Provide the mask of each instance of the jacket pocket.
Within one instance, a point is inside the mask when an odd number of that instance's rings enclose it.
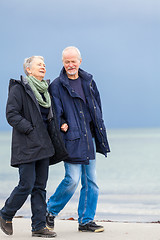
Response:
[[[80,136],[79,131],[75,130],[68,129],[70,130],[66,133],[65,138],[65,146],[69,155],[69,158],[72,159],[80,159],[82,156],[82,145]]]
[[[15,161],[15,159],[19,161],[22,161],[20,160],[25,159],[26,153],[27,152],[26,149],[26,139],[25,134],[18,131],[14,129],[13,128],[12,144],[12,154],[13,164]]]
[[[80,138],[80,134],[78,130],[77,131],[77,127],[76,129],[69,129],[68,132],[65,133],[65,139],[68,140],[75,140],[79,138]]]
[[[26,139],[27,145],[29,149],[28,148],[29,152],[31,149],[35,149],[35,147],[39,147],[39,138],[37,134],[36,128],[34,128],[30,133],[26,135]]]

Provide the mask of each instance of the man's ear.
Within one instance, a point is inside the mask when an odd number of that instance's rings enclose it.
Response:
[[[82,61],[82,57],[80,60],[80,65]]]

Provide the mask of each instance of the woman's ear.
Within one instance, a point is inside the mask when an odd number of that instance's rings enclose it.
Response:
[[[31,74],[31,70],[28,66],[26,69],[26,71],[29,73],[27,74]]]

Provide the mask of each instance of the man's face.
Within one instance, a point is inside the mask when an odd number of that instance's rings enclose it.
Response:
[[[78,70],[81,63],[82,59],[77,58],[79,57],[77,51],[73,49],[71,49],[64,52],[63,57],[63,64],[67,74],[68,78],[73,79],[77,79],[78,77]]]

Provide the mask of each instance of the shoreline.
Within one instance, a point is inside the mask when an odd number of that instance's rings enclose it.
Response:
[[[160,223],[159,219],[158,221],[145,221],[147,222],[143,221],[122,221],[118,220],[120,221],[109,220],[105,220],[101,219],[101,220],[96,219],[94,220],[95,222],[104,223],[102,222],[107,223],[129,223],[133,224],[131,223],[142,224],[160,224]],[[56,221],[73,221],[77,222],[79,220],[72,217],[68,217],[70,218],[57,218]],[[19,215],[20,216],[14,216],[15,219],[30,219],[30,217],[27,217]]]

